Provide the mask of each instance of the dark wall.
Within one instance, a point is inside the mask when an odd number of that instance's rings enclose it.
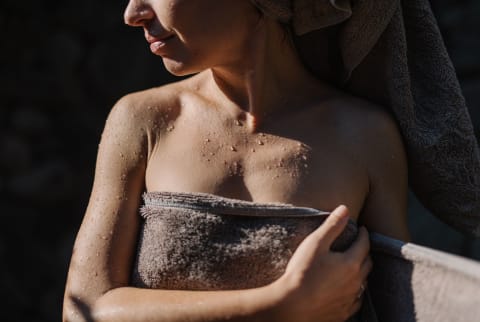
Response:
[[[0,231],[0,321],[60,321],[61,302],[68,263],[75,234],[83,215],[90,190],[98,141],[107,113],[116,100],[126,93],[162,84],[173,79],[165,72],[159,59],[151,55],[140,31],[124,26],[122,22],[122,10],[127,1],[99,0],[28,1],[2,0],[0,6]],[[443,1],[437,0],[433,4],[466,94],[475,121],[480,122],[479,108],[480,92],[480,39],[474,30],[480,30],[480,1]],[[412,231],[417,242],[474,257],[480,258],[479,246],[435,220],[412,202],[411,210]]]
[[[27,1],[1,0],[0,6],[0,250],[0,321],[60,321],[61,301],[69,258],[75,234],[84,212],[91,186],[97,145],[107,113],[116,100],[126,93],[158,85],[172,79],[164,70],[160,60],[151,55],[140,31],[123,25],[122,14],[126,1],[98,0]]]

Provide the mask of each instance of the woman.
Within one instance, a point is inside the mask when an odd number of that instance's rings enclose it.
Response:
[[[362,229],[356,243],[345,253],[330,253],[329,246],[346,224],[347,215],[371,229],[395,238],[408,240],[406,212],[407,170],[403,144],[395,123],[382,109],[368,102],[350,96],[313,77],[302,64],[282,24],[264,14],[248,0],[147,0],[130,0],[125,13],[126,24],[143,28],[152,52],[162,58],[167,69],[174,75],[195,75],[183,81],[126,96],[117,103],[109,115],[99,149],[94,185],[88,208],[74,247],[65,296],[64,321],[217,321],[221,320],[250,321],[342,321],[358,310],[366,276],[371,268],[366,231]],[[202,192],[258,202],[278,202],[334,211],[327,221],[300,245],[281,278],[266,286],[249,290],[201,292],[139,289],[128,286],[139,227],[138,209],[143,191]]]

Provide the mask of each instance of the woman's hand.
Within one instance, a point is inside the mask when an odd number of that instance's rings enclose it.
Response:
[[[291,316],[292,320],[288,318],[284,320],[306,321],[345,321],[360,309],[361,297],[367,276],[372,268],[372,262],[369,256],[369,243],[367,229],[361,228],[356,242],[344,253],[331,252],[330,248],[334,240],[338,237],[345,227],[348,221],[348,209],[343,205],[334,210],[322,225],[302,242],[292,257],[283,276],[273,284],[279,291],[284,293],[280,307],[280,314],[286,317]]]

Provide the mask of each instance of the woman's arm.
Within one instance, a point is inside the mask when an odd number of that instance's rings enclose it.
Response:
[[[139,223],[137,214],[144,185],[144,176],[147,160],[149,136],[142,113],[128,97],[120,101],[112,110],[106,123],[99,148],[94,182],[91,197],[73,249],[64,299],[64,320],[75,321],[90,320],[92,307],[101,296],[114,288],[127,286],[130,278],[130,267],[133,260]]]
[[[329,245],[344,228],[348,215],[345,208],[341,208],[303,242],[292,258],[285,274],[278,280],[267,286],[248,290],[208,292],[141,289],[129,287],[129,283],[139,227],[138,210],[141,194],[144,188],[144,180],[148,151],[153,139],[148,130],[155,121],[155,116],[149,115],[128,98],[116,105],[110,114],[100,143],[93,192],[74,247],[65,293],[63,321],[277,321],[342,321],[357,310],[360,303],[357,297],[361,284],[365,279],[371,265],[368,255],[368,239],[365,232],[361,233],[359,239],[351,249],[344,254],[329,252]]]
[[[357,243],[345,254],[329,252],[331,244],[344,228],[349,218],[345,207],[338,209],[332,217],[302,243],[288,265],[286,273],[277,281],[264,287],[237,291],[182,291],[138,289],[125,287],[112,290],[103,296],[96,304],[94,316],[97,321],[250,321],[343,321],[357,311],[360,305],[358,297],[360,287],[371,267],[368,257],[368,236],[363,230]]]
[[[358,298],[360,286],[371,269],[371,263],[368,257],[368,237],[363,229],[358,240],[346,254],[329,252],[331,244],[344,228],[349,218],[346,208],[339,208],[320,228],[305,239],[292,258],[285,274],[278,280],[267,286],[249,290],[209,292],[205,291],[180,291],[139,289],[128,287],[115,288],[98,298],[92,308],[72,298],[77,311],[63,319],[67,321],[246,321],[343,321],[357,311],[361,303]]]
[[[365,137],[365,142],[360,146],[364,149],[362,152],[366,159],[369,181],[369,192],[360,218],[362,223],[371,230],[406,242],[410,239],[407,222],[408,173],[406,155],[401,136],[397,126],[391,117],[384,112],[370,114]]]

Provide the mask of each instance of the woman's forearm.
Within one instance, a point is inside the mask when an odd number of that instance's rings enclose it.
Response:
[[[233,291],[184,291],[144,289],[125,287],[111,290],[97,300],[91,307],[91,311],[74,314],[81,321],[99,321],[106,322],[113,321],[117,322],[126,321],[130,322],[141,321],[151,321],[174,322],[187,321],[191,322],[202,321],[276,321],[285,319],[277,317],[276,308],[280,301],[281,293],[275,284],[253,289]],[[73,322],[77,319],[70,319]]]
[[[372,265],[368,254],[369,248],[368,235],[365,229],[360,229],[357,239],[351,247],[343,253],[330,252],[332,243],[344,229],[348,220],[348,210],[344,207],[337,207],[318,229],[305,238],[292,256],[283,275],[272,283],[266,286],[247,290],[229,291],[184,291],[143,289],[128,287],[113,287],[114,283],[99,285],[101,280],[96,282],[86,275],[78,275],[76,280],[69,276],[64,301],[64,322],[89,321],[141,322],[220,321],[261,321],[332,322],[345,321],[359,309],[361,304],[361,291]],[[73,261],[73,272],[78,268]]]

